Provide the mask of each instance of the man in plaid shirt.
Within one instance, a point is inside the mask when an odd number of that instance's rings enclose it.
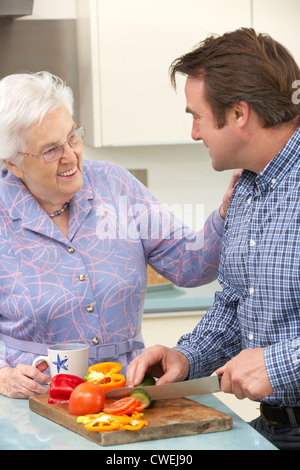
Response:
[[[300,101],[297,86],[300,82],[300,70],[288,51],[268,35],[256,34],[253,29],[242,28],[219,37],[209,37],[193,51],[174,61],[171,67],[171,78],[175,86],[175,76],[178,72],[187,76],[185,91],[187,104],[186,110],[193,118],[192,136],[194,140],[202,140],[209,150],[213,168],[218,171],[240,168],[244,170],[235,188],[226,220],[218,279],[223,290],[217,293],[213,305],[191,333],[184,335],[173,350],[159,345],[148,349],[130,364],[127,374],[128,385],[137,385],[147,369],[160,378],[158,383],[163,383],[205,376],[215,372],[222,375],[221,387],[224,392],[232,393],[239,399],[246,398],[261,401],[261,416],[251,424],[281,449],[300,449],[300,213],[299,209],[300,191]]]

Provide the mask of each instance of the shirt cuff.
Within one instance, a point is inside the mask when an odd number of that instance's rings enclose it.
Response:
[[[221,216],[219,212],[219,209],[216,209],[216,210],[212,212],[212,225],[219,235],[222,236],[224,228],[224,220]]]
[[[201,369],[200,364],[200,360],[201,356],[200,353],[193,349],[181,345],[173,348],[173,349],[178,351],[185,355],[189,361],[190,367],[188,375],[186,379],[188,380],[200,377],[200,373],[199,372]]]
[[[264,355],[265,363],[269,379],[274,392],[292,387],[295,383],[299,384],[300,372],[300,338],[295,338],[295,339],[274,344],[265,348]]]

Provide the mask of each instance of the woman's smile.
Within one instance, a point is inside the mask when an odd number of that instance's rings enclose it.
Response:
[[[62,172],[58,173],[57,176],[66,178],[70,178],[76,174],[77,172],[77,164],[75,167],[69,170]]]
[[[18,176],[47,213],[53,213],[81,189],[83,183],[82,176],[82,157],[83,147],[82,143],[74,148],[70,146],[66,139],[70,134],[74,128],[74,122],[69,112],[63,107],[59,107],[47,114],[41,123],[37,123],[29,128],[26,135],[27,148],[26,149],[28,153],[37,154],[41,153],[45,147],[48,148],[52,145],[58,145],[65,141],[64,147],[64,151],[61,158],[49,164],[45,162],[42,158],[38,159],[25,156],[22,169],[16,169]]]

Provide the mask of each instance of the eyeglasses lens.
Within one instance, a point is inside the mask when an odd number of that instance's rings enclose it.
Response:
[[[64,145],[66,144],[62,144],[53,147],[43,153],[43,157],[46,163],[50,163],[55,161],[61,158],[64,152]],[[81,128],[76,129],[69,137],[67,140],[68,144],[73,148],[81,144],[85,136],[85,131],[84,127],[79,127]]]

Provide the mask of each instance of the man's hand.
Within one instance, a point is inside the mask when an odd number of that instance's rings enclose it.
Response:
[[[130,363],[127,369],[127,385],[130,387],[134,387],[141,383],[145,376],[146,372],[154,377],[159,377],[156,383],[161,384],[184,380],[187,376],[189,371],[189,362],[186,356],[178,351],[161,345],[157,345],[148,348],[139,356]]]
[[[222,375],[221,386],[222,391],[226,393],[232,393],[239,399],[249,398],[251,400],[261,399],[273,393],[273,390],[268,377],[264,359],[264,349],[262,348],[244,350],[216,371],[217,375]]]

